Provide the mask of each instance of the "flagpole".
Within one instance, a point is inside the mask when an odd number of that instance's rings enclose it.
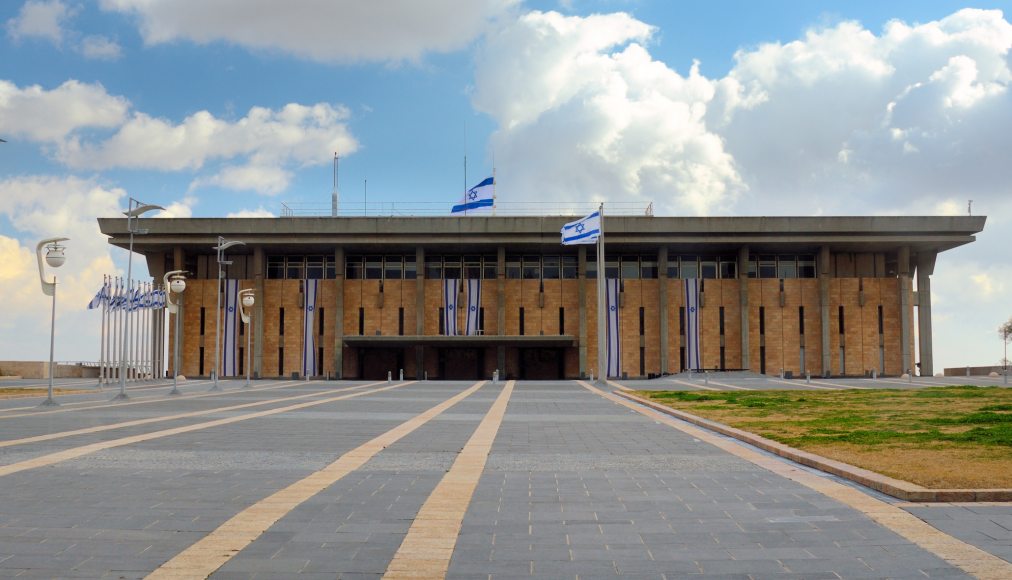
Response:
[[[103,277],[102,297],[101,301],[102,305],[100,337],[100,360],[98,382],[98,389],[101,391],[104,377],[105,367],[106,313],[108,301],[105,296],[108,282],[107,275]]]
[[[110,315],[111,316],[110,325],[111,334],[110,339],[110,345],[112,349],[110,353],[110,363],[117,369],[121,368],[116,357],[120,351],[118,341],[122,336],[122,328],[120,324],[119,305],[119,299],[121,292],[121,284],[118,276],[114,286],[115,287],[114,298]],[[110,378],[112,378],[114,373],[113,368],[110,368]]]
[[[607,349],[606,340],[607,330],[606,326],[605,281],[606,269],[604,240],[605,236],[603,202],[599,207],[600,231],[597,244],[597,317],[598,335],[597,339],[598,347],[598,378],[599,384],[606,385],[607,373]]]

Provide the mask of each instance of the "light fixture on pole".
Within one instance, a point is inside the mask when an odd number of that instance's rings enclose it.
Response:
[[[37,257],[42,290],[45,295],[52,297],[51,325],[50,350],[48,372],[49,378],[47,399],[39,406],[57,406],[58,404],[53,397],[54,373],[55,312],[56,296],[56,280],[55,273],[52,282],[46,282],[44,271],[42,251],[44,247],[48,250],[44,260],[50,267],[57,268],[63,265],[65,261],[64,247],[58,243],[70,239],[62,237],[43,239],[37,246]]]
[[[133,240],[135,234],[146,234],[148,230],[135,227],[134,221],[138,220],[142,214],[155,210],[165,210],[161,206],[143,203],[133,198],[129,198],[128,211],[122,212],[127,218],[127,230],[129,234],[128,263],[126,290],[127,301],[126,306],[128,312],[131,307],[133,298],[132,287],[132,268]],[[124,400],[129,398],[126,391],[127,356],[130,330],[130,324],[125,324],[121,349],[120,382],[120,392],[111,400]]]
[[[250,374],[252,353],[251,352],[251,332],[250,323],[252,314],[247,310],[252,308],[255,304],[254,289],[244,289],[239,292],[240,304],[240,313],[242,321],[246,326],[245,331],[247,339],[247,344],[245,352],[246,374],[246,382],[243,388],[249,388],[251,385]]]
[[[238,245],[245,245],[245,242],[239,241],[226,241],[224,237],[218,235],[218,245],[213,247],[217,252],[218,275],[216,297],[217,297],[216,310],[215,354],[212,375],[213,385],[210,391],[219,391],[221,388],[218,383],[218,375],[220,360],[220,341],[223,316],[221,312],[221,282],[223,275],[222,266],[231,264],[233,262],[224,260],[224,251],[229,248]]]
[[[168,395],[178,395],[182,393],[178,389],[179,361],[180,353],[179,346],[181,326],[181,314],[178,302],[173,302],[172,295],[180,295],[185,291],[186,285],[186,271],[182,270],[174,270],[166,273],[163,277],[164,286],[168,291],[166,294],[166,308],[170,315],[174,315],[175,319],[174,330],[173,363],[173,386]]]

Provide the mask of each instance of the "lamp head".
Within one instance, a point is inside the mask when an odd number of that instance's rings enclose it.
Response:
[[[136,207],[122,213],[128,217],[138,217],[143,214],[150,211],[157,210],[164,210],[165,208],[161,206],[152,204],[141,204]]]
[[[213,249],[223,251],[231,247],[238,245],[245,245],[245,242],[232,240],[234,241],[228,241],[224,242],[217,246],[214,246]]]
[[[242,300],[242,305],[246,308],[251,308],[255,303],[255,299],[252,293],[248,293],[243,295]]]
[[[186,282],[184,277],[180,276],[175,276],[170,282],[169,287],[171,292],[175,294],[180,294],[185,291],[186,286]]]
[[[58,268],[64,264],[66,259],[64,252],[65,247],[60,245],[57,241],[47,246],[47,250],[46,261],[48,265],[54,268]]]

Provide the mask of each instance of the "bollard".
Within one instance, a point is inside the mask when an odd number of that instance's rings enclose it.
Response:
[[[782,367],[780,370],[780,379],[783,380],[784,378],[784,370]]]
[[[493,377],[492,380],[493,384],[498,384],[499,380],[499,370],[495,369],[493,373]]]
[[[908,371],[908,383],[912,383],[912,372]]]
[[[399,372],[399,381],[403,381],[404,379],[404,373],[403,369],[400,369]]]
[[[806,371],[806,384],[811,384],[811,375],[810,371]]]
[[[970,371],[970,367],[968,366],[966,366],[966,372],[965,370],[966,375],[964,376],[969,377],[971,376]]]
[[[423,374],[423,381],[427,381],[427,371],[424,371]]]
[[[390,371],[388,371],[388,375],[387,380],[388,383],[392,383],[392,372]]]
[[[706,385],[710,384],[708,382],[708,379],[709,371],[704,371],[704,384]]]
[[[872,379],[875,380],[877,379],[877,369],[872,369]]]
[[[594,374],[592,370],[591,369],[589,377],[589,381],[593,383],[594,381]]]

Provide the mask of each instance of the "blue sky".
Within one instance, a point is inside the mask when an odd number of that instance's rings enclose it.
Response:
[[[963,214],[968,198],[990,221],[978,243],[940,257],[935,286],[936,365],[993,364],[1002,353],[994,329],[1012,313],[1008,225],[1009,84],[1009,2],[735,2],[463,0],[364,2],[306,1],[301,12],[288,3],[109,0],[37,0],[0,3],[0,139],[0,234],[0,288],[19,308],[0,319],[0,358],[43,358],[46,337],[12,340],[12,330],[33,326],[48,313],[34,274],[34,242],[58,229],[74,238],[59,311],[63,327],[86,328],[89,314],[76,311],[104,275],[125,271],[125,253],[106,248],[93,218],[117,213],[130,196],[167,207],[174,216],[278,215],[283,201],[329,204],[332,154],[340,147],[342,204],[348,212],[360,211],[367,179],[369,203],[454,203],[464,185],[462,158],[467,154],[468,182],[476,183],[496,168],[500,201],[518,204],[546,198],[574,204],[592,201],[650,203],[664,215]],[[56,358],[91,359],[95,332],[64,332]]]

